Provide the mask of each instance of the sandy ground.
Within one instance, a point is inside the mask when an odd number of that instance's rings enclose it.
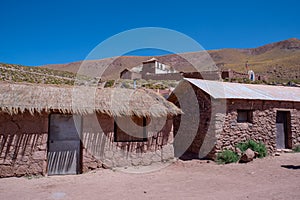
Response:
[[[57,176],[34,178],[8,178],[0,179],[0,200],[13,199],[256,199],[300,199],[300,153],[295,154],[287,153],[277,157],[268,157],[263,159],[259,159],[247,164],[240,164],[218,165],[212,162],[208,163],[199,160],[185,161],[179,161],[167,167],[157,171],[149,173],[135,174],[109,170],[101,170],[79,175]]]

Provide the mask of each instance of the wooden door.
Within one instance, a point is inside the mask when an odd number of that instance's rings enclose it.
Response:
[[[51,114],[50,117],[49,127],[48,152],[48,175],[56,175],[75,174],[79,174],[80,164],[80,144],[81,124],[82,124],[80,116],[65,115],[59,114]]]
[[[291,127],[291,121],[290,112],[288,111],[277,111],[276,122],[276,145],[277,149],[282,149],[291,148],[291,130],[290,125]]]

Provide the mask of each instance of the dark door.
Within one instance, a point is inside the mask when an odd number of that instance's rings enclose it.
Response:
[[[290,127],[291,125],[290,112],[286,111],[277,111],[276,122],[276,145],[277,149],[280,149],[291,148],[291,136]]]
[[[79,174],[80,164],[80,139],[79,135],[81,132],[81,118],[78,116],[67,115],[57,114],[50,114],[49,130],[48,151],[48,175],[56,175],[75,174]]]

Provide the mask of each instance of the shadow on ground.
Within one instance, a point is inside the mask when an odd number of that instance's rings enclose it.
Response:
[[[281,167],[289,169],[294,169],[292,170],[300,169],[300,165],[281,165]]]

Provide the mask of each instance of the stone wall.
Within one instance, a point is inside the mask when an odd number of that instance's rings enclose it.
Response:
[[[252,139],[258,142],[260,141],[266,144],[269,154],[273,153],[276,149],[276,115],[277,111],[289,111],[291,114],[291,148],[292,148],[300,144],[300,103],[290,102],[269,101],[249,100],[216,100],[212,98],[206,93],[194,86],[192,86],[197,96],[198,105],[191,105],[191,98],[194,94],[187,94],[188,87],[181,83],[180,87],[183,87],[178,95],[183,97],[180,101],[180,105],[177,99],[170,100],[181,108],[185,114],[175,117],[174,122],[175,146],[175,152],[182,147],[180,147],[181,140],[177,142],[177,133],[182,129],[186,130],[182,133],[188,138],[193,137],[192,133],[196,130],[192,125],[199,122],[199,126],[196,128],[197,132],[185,153],[190,153],[198,155],[199,158],[210,158],[214,159],[217,153],[224,149],[229,149],[233,150],[236,144]],[[239,123],[237,120],[238,110],[251,110],[253,114],[251,123],[247,122]],[[190,117],[191,120],[186,125],[182,119],[183,115],[192,115],[196,117],[198,116],[200,120]]]
[[[148,141],[142,142],[114,142],[114,119],[106,115],[100,114],[92,115],[84,117],[83,126],[82,142],[83,144],[83,164],[82,168],[84,172],[102,166],[106,168],[127,166],[148,165],[154,162],[166,161],[174,158],[173,140],[172,119],[159,119],[155,120],[155,123],[148,125]]]
[[[132,80],[137,79],[141,79],[142,77],[142,75],[140,73],[134,72],[127,70],[126,71],[124,70],[121,74],[120,78],[123,79],[128,79]]]
[[[291,124],[292,142],[292,146],[295,147],[296,145],[300,145],[300,102],[298,103],[293,103],[293,109],[291,111]]]
[[[273,153],[276,149],[276,115],[277,111],[289,111],[291,114],[291,132],[292,136],[291,143],[291,149],[296,145],[300,144],[300,123],[299,119],[300,115],[300,108],[299,103],[287,102],[269,101],[247,100],[227,100],[227,112],[224,123],[223,122],[222,132],[220,132],[218,142],[216,146],[216,151],[220,151],[222,149],[234,149],[235,144],[251,139],[266,144],[269,153]],[[237,121],[237,109],[249,110],[253,110],[253,117],[251,123],[247,122],[239,123]]]
[[[141,75],[143,76],[141,77],[146,80],[178,80],[178,81],[183,79],[184,78],[195,78],[209,80],[220,80],[221,78],[220,72],[218,71],[203,71],[201,72],[184,72],[176,73],[158,74],[150,73]]]
[[[182,74],[178,73],[174,73],[160,74],[156,74],[152,73],[154,74],[143,74],[142,78],[146,80],[178,80],[178,81],[183,79],[183,78]]]
[[[20,114],[11,116],[11,115],[5,113],[1,113],[0,116],[0,177],[20,176],[27,175],[35,175],[39,174],[43,175],[46,174],[47,144],[48,122],[48,114],[37,114],[33,116],[28,113]]]
[[[223,70],[221,73],[222,80],[223,79],[229,79],[227,80],[236,79],[249,79],[249,75],[247,73],[243,73],[237,72],[233,70],[229,69],[230,70]],[[268,79],[268,77],[264,75],[255,73],[256,79],[257,80],[262,80],[267,81]]]

